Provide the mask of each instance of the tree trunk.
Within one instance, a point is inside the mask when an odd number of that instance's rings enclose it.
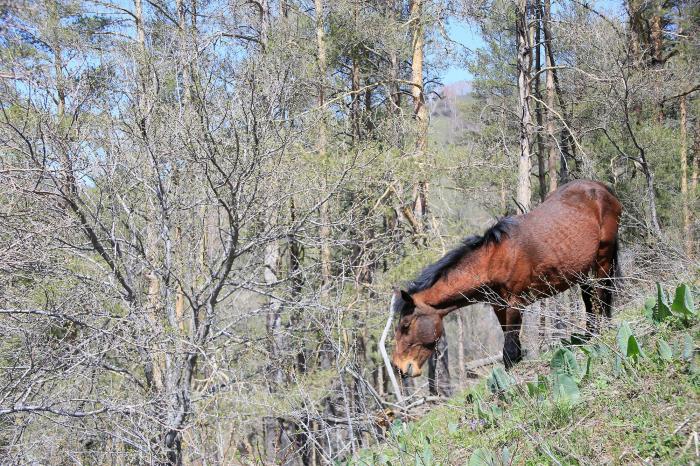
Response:
[[[630,49],[634,58],[638,61],[641,59],[641,40],[643,27],[642,24],[643,21],[641,17],[640,6],[638,3],[639,0],[628,0],[627,2],[629,21],[629,27],[632,32],[630,35]]]
[[[547,56],[549,70],[553,82],[552,84],[560,106],[562,123],[564,127],[561,133],[561,146],[562,150],[559,180],[563,183],[569,180],[570,176],[570,172],[567,162],[567,157],[571,158],[574,163],[574,176],[580,175],[582,168],[582,161],[577,154],[576,147],[571,128],[572,115],[569,109],[561,87],[556,69],[556,63],[554,57],[552,32],[551,31],[551,4],[550,0],[545,0],[542,26],[545,39],[545,48]],[[553,113],[554,107],[548,104],[550,111],[550,117],[554,117]]]
[[[657,0],[650,22],[650,31],[652,50],[653,63],[658,66],[663,66],[663,39],[662,16],[663,15],[662,8],[662,2]]]
[[[360,113],[360,60],[357,46],[354,46],[351,52],[351,58],[352,62],[351,71],[351,119],[353,145],[359,141],[361,136],[360,133],[361,120]],[[354,3],[353,8],[353,18],[356,29],[358,26],[358,7],[357,3]]]
[[[423,0],[412,0],[410,7],[410,20],[412,35],[412,58],[411,91],[417,130],[415,155],[419,161],[419,165],[423,163],[427,153],[428,121],[428,110],[426,104],[423,83],[424,37]],[[427,225],[428,199],[428,181],[423,179],[418,182],[415,192],[413,212],[424,232]]]
[[[457,355],[458,359],[459,377],[460,389],[466,386],[465,346],[464,342],[465,336],[464,321],[464,317],[463,313],[458,311],[457,313],[458,333],[457,349],[458,353]]]
[[[545,34],[545,55],[547,71],[546,74],[546,100],[547,104],[546,123],[548,157],[549,193],[557,189],[558,182],[557,175],[557,149],[555,129],[555,117],[554,113],[555,99],[554,76],[554,64],[550,56],[553,56],[551,40],[547,38],[547,34]],[[551,0],[544,0],[544,11],[542,17],[543,30],[549,30],[551,27]]]
[[[687,139],[687,99],[685,95],[680,98],[680,146],[681,190],[683,221],[683,228],[686,253],[690,256],[692,253],[692,248],[693,244],[691,230],[691,220],[689,203],[688,182],[688,162]]]
[[[527,0],[518,0],[516,21],[517,39],[517,60],[520,122],[520,153],[518,167],[517,193],[516,198],[520,208],[525,212],[530,211],[531,187],[530,173],[531,169],[531,154],[532,126],[530,108],[530,68],[532,60],[532,51],[529,41],[529,32]]]
[[[539,4],[541,0],[534,0],[536,3],[533,8],[535,12],[536,20],[532,22],[531,29],[534,29],[535,65],[535,73],[534,92],[536,97],[535,106],[535,110],[537,129],[535,136],[537,149],[538,170],[539,192],[540,200],[544,201],[548,191],[547,186],[546,178],[545,149],[542,136],[543,123],[542,108],[541,103],[542,99],[540,87],[541,55],[541,32],[542,10]],[[530,36],[531,40],[533,35],[531,32]]]
[[[445,332],[442,337],[438,340],[436,348],[429,360],[429,369],[428,373],[429,385],[429,391],[430,395],[448,397],[452,395],[452,390],[450,378],[448,351],[448,342],[447,335]]]
[[[694,135],[694,140],[692,152],[692,172],[689,192],[691,211],[695,214],[698,210],[698,201],[699,197],[698,188],[698,183],[700,176],[700,117],[696,116],[695,120]],[[695,231],[691,226],[690,239],[692,245],[695,245]],[[691,216],[691,221],[694,220],[695,215]],[[696,250],[692,250],[692,254],[695,254]]]
[[[325,168],[327,164],[327,127],[325,103],[325,97],[327,62],[324,23],[324,5],[323,0],[314,0],[316,16],[317,62],[319,77],[318,104],[320,115],[319,129],[317,145],[318,155],[322,167],[322,183],[324,188],[327,186]],[[330,221],[330,214],[328,200],[319,207],[320,224],[319,233],[321,245],[320,249],[321,281],[321,294],[325,299],[328,295],[331,278],[331,255],[330,238],[331,234]]]

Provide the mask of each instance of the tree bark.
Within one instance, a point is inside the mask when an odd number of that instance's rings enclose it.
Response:
[[[314,0],[316,19],[315,25],[317,45],[317,61],[319,77],[318,103],[320,115],[319,129],[317,145],[318,155],[322,168],[322,179],[323,187],[326,188],[327,142],[327,123],[326,119],[325,98],[327,63],[324,22],[324,0]],[[330,214],[328,200],[320,205],[319,211],[320,223],[319,233],[321,245],[320,250],[321,282],[321,293],[324,298],[328,296],[331,279],[331,255],[330,238],[331,234],[330,221]]]
[[[360,60],[358,46],[353,46],[351,53],[351,58],[352,62],[351,69],[351,119],[353,144],[355,144],[359,141],[361,136],[360,133],[361,122],[360,111]],[[355,27],[359,27],[358,22],[358,7],[357,3],[354,3],[353,8],[353,19]]]
[[[517,62],[520,123],[520,151],[518,167],[517,193],[516,198],[520,208],[526,212],[530,210],[531,190],[531,182],[530,178],[531,164],[532,123],[530,109],[530,76],[532,57],[532,51],[529,39],[528,0],[518,0],[516,15],[517,47]]]
[[[698,201],[700,193],[698,191],[698,182],[700,178],[700,117],[696,116],[694,128],[694,140],[692,152],[692,172],[689,191],[690,197],[689,201],[694,213],[698,211]],[[696,245],[695,240],[696,232],[691,228],[690,234],[691,244]],[[691,216],[692,221],[695,215]],[[692,253],[695,254],[695,247]]]
[[[652,55],[654,64],[662,66],[664,61],[663,58],[663,47],[662,10],[662,2],[657,0],[650,22],[650,31],[652,50]]]
[[[410,7],[410,19],[412,35],[412,58],[411,91],[414,109],[414,117],[416,121],[416,128],[417,132],[415,154],[421,165],[427,155],[428,119],[428,110],[426,104],[423,83],[424,35],[423,0],[412,0]],[[428,182],[425,178],[418,181],[415,193],[413,212],[421,226],[421,230],[425,230],[427,222],[428,204]]]
[[[548,36],[545,32],[545,43],[544,41],[546,65],[547,69],[546,76],[546,100],[547,104],[546,123],[548,158],[547,158],[549,181],[549,193],[557,189],[558,182],[557,173],[557,157],[558,159],[555,129],[555,116],[553,113],[555,105],[554,68],[553,58],[551,39],[546,38]],[[542,17],[542,26],[545,31],[551,29],[551,0],[544,0],[544,9]]]
[[[681,183],[680,187],[682,204],[683,224],[684,239],[686,254],[692,255],[692,250],[693,244],[691,230],[691,219],[689,203],[688,182],[688,161],[687,138],[687,97],[683,95],[680,99],[680,155]]]
[[[448,397],[452,395],[452,388],[450,378],[448,351],[448,340],[447,335],[445,332],[442,337],[438,340],[436,348],[429,360],[428,376],[429,382],[429,391],[430,395]]]
[[[542,136],[543,122],[542,107],[541,103],[542,99],[540,86],[541,56],[541,33],[542,11],[540,4],[540,0],[534,0],[536,3],[533,8],[535,11],[536,20],[532,22],[531,29],[534,29],[535,65],[535,73],[534,92],[536,97],[535,106],[535,110],[537,129],[535,134],[537,150],[539,192],[540,200],[544,201],[546,197],[548,190],[546,179],[545,149]],[[530,36],[531,40],[533,35],[531,32]]]
[[[545,40],[545,48],[547,56],[549,70],[553,82],[552,84],[561,109],[562,123],[564,127],[561,133],[561,145],[562,153],[560,159],[561,163],[559,175],[559,180],[563,183],[569,180],[571,175],[567,162],[567,157],[570,157],[574,163],[574,176],[578,176],[582,168],[582,161],[577,154],[576,148],[571,130],[572,115],[565,98],[559,81],[554,57],[552,32],[551,29],[551,4],[550,0],[545,0],[543,16],[544,20],[542,24]],[[550,106],[551,117],[554,117],[553,113],[554,107]]]
[[[459,372],[458,371],[459,377],[460,388],[465,387],[466,385],[466,377],[465,346],[464,342],[465,336],[464,321],[464,317],[463,313],[458,311],[457,313],[458,335],[457,347],[458,355],[457,353]]]

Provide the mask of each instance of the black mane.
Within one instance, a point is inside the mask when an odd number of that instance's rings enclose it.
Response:
[[[445,276],[466,254],[490,243],[499,243],[504,236],[508,235],[511,229],[516,223],[515,217],[504,217],[486,231],[480,236],[476,235],[468,237],[462,241],[461,245],[446,254],[436,262],[424,268],[418,276],[418,277],[411,281],[406,290],[408,294],[413,294],[431,287],[441,278]],[[402,311],[405,304],[400,298],[395,305],[395,311]]]

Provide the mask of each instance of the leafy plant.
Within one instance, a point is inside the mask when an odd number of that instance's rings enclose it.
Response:
[[[579,401],[581,397],[577,382],[569,375],[562,372],[555,372],[552,374],[553,382],[553,396],[555,401],[560,402],[570,402],[575,403]]]
[[[657,351],[659,356],[661,360],[666,361],[671,361],[673,357],[673,353],[672,349],[668,343],[661,337],[657,342]]]
[[[499,454],[491,449],[483,448],[479,448],[474,451],[470,457],[467,466],[503,466],[510,465],[512,462],[511,454],[508,448],[504,447]]]
[[[643,351],[634,334],[633,334],[628,322],[623,321],[617,333],[617,344],[623,356],[627,358],[631,358],[636,361],[640,356],[644,356]]]
[[[475,404],[475,411],[476,417],[480,420],[484,421],[490,425],[495,423],[497,419],[501,417],[504,411],[498,406],[494,404],[486,403],[479,400]]]
[[[540,400],[544,399],[546,396],[549,388],[549,384],[547,378],[540,375],[536,381],[530,381],[526,382],[526,386],[528,391],[529,396],[535,399]]]
[[[502,393],[506,391],[515,384],[515,380],[512,376],[505,372],[503,368],[499,366],[494,368],[489,376],[487,380],[487,385],[492,393],[497,394]]]
[[[559,348],[554,354],[550,363],[551,368],[553,372],[565,374],[576,380],[580,380],[580,369],[574,353],[566,348]]]
[[[684,337],[684,345],[682,355],[682,359],[689,361],[693,358],[694,350],[694,343],[693,339],[690,335],[686,334]]]
[[[660,284],[657,281],[656,285],[657,289],[657,299],[655,307],[653,308],[652,319],[655,322],[659,323],[672,316],[670,308],[667,302],[666,296],[664,291]]]
[[[696,312],[693,301],[692,295],[689,288],[686,284],[682,283],[676,289],[674,299],[670,309],[683,320],[687,325],[689,319],[696,316]]]

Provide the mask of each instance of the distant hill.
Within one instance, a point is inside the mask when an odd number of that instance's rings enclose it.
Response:
[[[438,92],[438,95],[432,95],[428,103],[431,117],[431,136],[434,142],[449,144],[463,144],[468,141],[470,133],[477,132],[480,127],[477,114],[471,109],[473,101],[472,92],[473,87],[471,81],[461,81],[443,86]]]

